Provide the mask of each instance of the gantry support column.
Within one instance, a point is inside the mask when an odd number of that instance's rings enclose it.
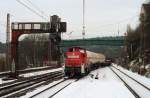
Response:
[[[19,70],[18,59],[18,42],[19,44],[18,39],[21,34],[20,32],[12,32],[12,36],[11,47],[11,70],[12,74],[11,72],[11,77],[16,78],[18,77],[18,71],[16,70]]]

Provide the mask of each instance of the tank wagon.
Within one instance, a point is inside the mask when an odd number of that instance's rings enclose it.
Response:
[[[98,67],[99,64],[100,66],[100,63],[104,63],[105,61],[105,56],[103,54],[91,52],[92,51],[87,51],[86,49],[79,47],[71,47],[70,49],[69,47],[66,53],[65,66],[65,75],[68,76],[80,75],[84,75],[88,73],[92,70],[92,68]]]

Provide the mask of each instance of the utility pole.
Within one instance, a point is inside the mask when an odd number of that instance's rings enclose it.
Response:
[[[85,0],[83,0],[83,27],[82,34],[84,40],[85,38]]]
[[[119,32],[120,34],[119,27],[119,22],[118,25],[118,38],[119,36]]]
[[[11,55],[10,42],[10,14],[8,12],[7,17],[7,21],[6,34],[6,68],[7,68],[11,69],[10,62]]]

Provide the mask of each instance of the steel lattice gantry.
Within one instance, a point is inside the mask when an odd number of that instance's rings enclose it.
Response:
[[[51,22],[14,22],[13,21],[12,26],[11,30],[12,28],[11,41],[11,69],[13,77],[15,77],[19,74],[17,72],[19,64],[18,66],[18,43],[19,43],[18,41],[19,37],[23,34],[29,34],[44,33],[53,33],[58,37],[62,37],[59,35],[63,32],[66,32],[66,22],[61,22],[61,18],[60,18],[56,15],[54,15],[50,17]]]

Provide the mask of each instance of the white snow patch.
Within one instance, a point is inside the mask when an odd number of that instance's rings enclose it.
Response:
[[[24,77],[29,77],[39,75],[48,73],[57,71],[61,71],[62,70],[63,72],[63,68],[56,68],[58,69],[53,69],[41,71],[28,73],[24,74],[20,74],[19,76]]]
[[[28,68],[21,70],[18,71],[24,71],[35,70],[48,68],[49,68],[49,69],[54,67],[46,66],[44,66],[40,67]]]
[[[72,79],[64,81],[63,80],[62,78],[61,80],[55,81],[47,85],[43,86],[40,87],[33,91],[28,93],[24,96],[20,97],[21,98],[29,98],[38,93],[39,92],[40,92],[58,83],[62,81],[63,81],[63,82],[47,90],[41,94],[37,95],[39,96],[34,96],[34,98],[50,98],[48,97],[52,95],[68,84],[73,82],[77,79]]]
[[[18,79],[7,80],[3,80],[4,76],[3,78],[0,78],[0,84],[8,83],[14,81]]]
[[[38,96],[35,97],[38,98],[47,98],[59,90],[66,85],[72,82],[72,84],[68,86],[64,89],[54,96],[51,98],[134,98],[134,97],[131,92],[127,89],[122,81],[107,67],[105,68],[101,68],[97,70],[93,71],[87,76],[83,78],[76,82],[73,82],[73,80],[67,81],[48,90]],[[36,93],[41,91],[57,83],[62,80],[58,80],[60,81],[56,81],[45,86],[42,86],[33,91],[28,93],[24,96],[20,97],[23,98],[28,98]],[[141,81],[145,81],[145,82],[149,80],[149,79],[146,78],[146,80],[144,78],[146,77],[143,77],[135,73],[133,73],[124,69],[120,67],[117,67],[121,70],[124,70],[126,73],[133,74],[134,79],[135,78],[137,78]],[[148,81],[147,85],[149,83]],[[117,65],[112,65],[115,66]],[[132,85],[134,85],[133,83]]]
[[[6,71],[4,72],[0,72],[0,75],[3,74],[9,73],[11,71]]]
[[[54,98],[134,98],[134,97],[131,93],[118,78],[109,68],[101,68],[103,69],[99,69],[90,73],[90,75],[78,81],[73,83],[65,89],[63,90],[53,97]],[[98,79],[95,79],[96,75],[98,75]],[[93,74],[94,75],[92,79],[91,74]]]
[[[55,96],[52,98],[134,98],[130,92],[125,88],[123,83],[120,82],[110,81],[101,82],[97,80],[95,81],[82,81],[74,83]]]
[[[113,71],[114,69],[116,73],[121,77],[122,77],[122,78],[133,90],[137,93],[139,93],[137,94],[141,97],[139,98],[149,98],[150,97],[150,93],[149,90],[145,89],[144,87],[140,85],[136,82],[122,73],[116,69],[112,67],[113,69]]]
[[[134,73],[128,70],[121,67],[122,66],[118,66],[115,64],[112,65],[125,73],[133,78],[146,86],[150,88],[150,79],[145,77],[146,76],[142,76],[136,73]]]
[[[67,85],[75,81],[75,79],[71,79],[66,81],[65,81],[50,89],[39,95],[33,98],[48,98],[54,94]],[[60,98],[61,98],[61,97],[60,96]],[[71,98],[72,98],[72,97],[71,96]]]
[[[0,84],[4,83],[3,82],[1,78],[0,79]]]
[[[19,97],[22,98],[29,98],[34,95],[44,90],[45,89],[46,89],[60,82],[61,81],[63,81],[63,79],[55,81],[54,81],[51,83],[47,85],[44,85],[35,89],[34,91],[30,92],[29,91],[26,95]]]

